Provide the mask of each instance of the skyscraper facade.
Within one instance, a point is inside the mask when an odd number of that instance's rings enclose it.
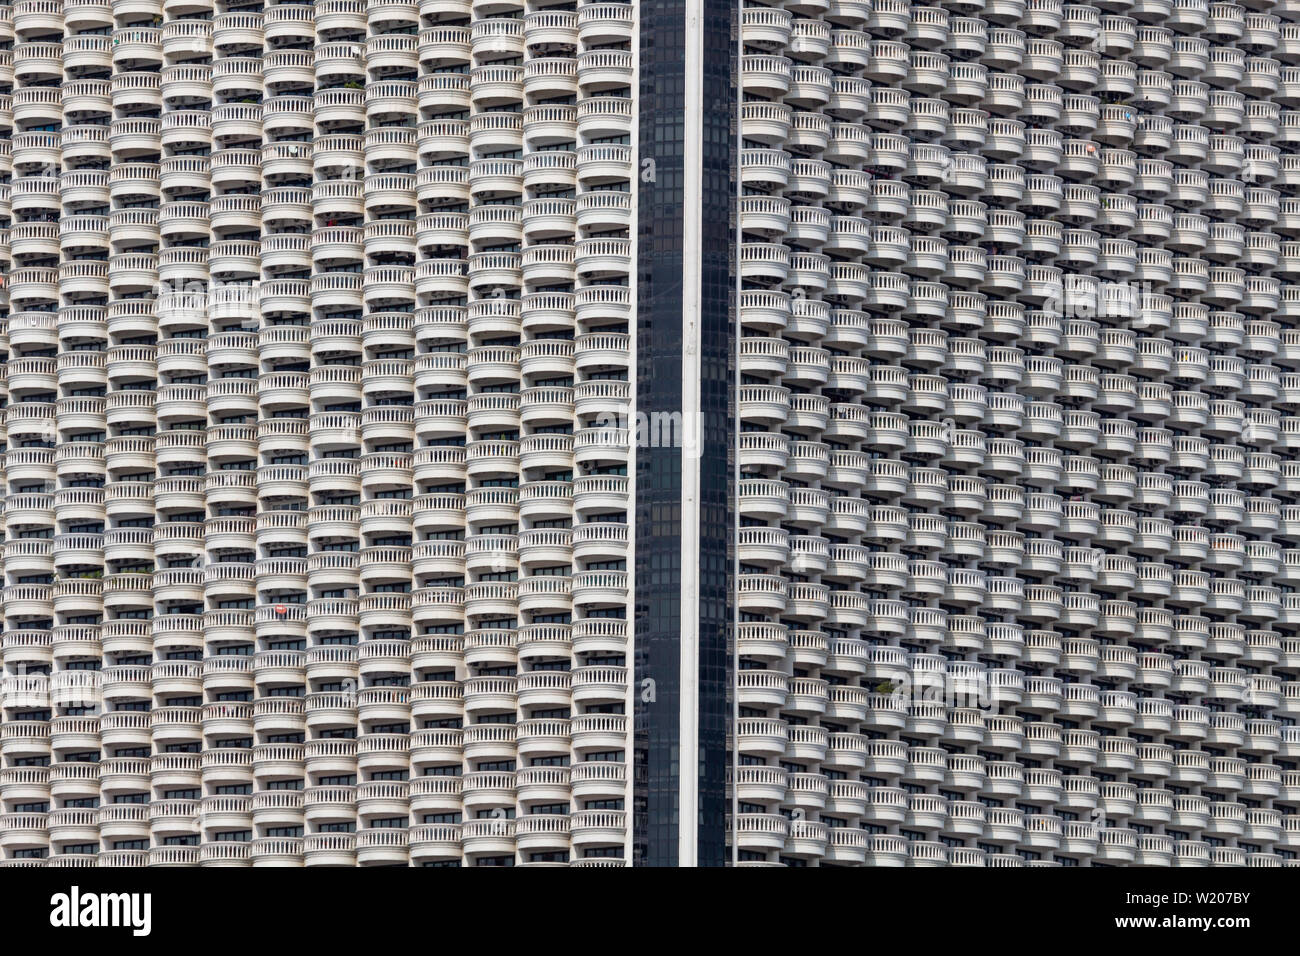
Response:
[[[1300,854],[1300,137],[1300,0],[1097,0],[775,0],[317,0],[15,0],[0,5],[0,484],[3,488],[0,860],[5,866],[1282,866]]]

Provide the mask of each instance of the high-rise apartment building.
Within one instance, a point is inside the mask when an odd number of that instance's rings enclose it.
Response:
[[[1300,138],[1300,0],[939,0],[557,0],[5,0],[0,7],[0,484],[3,488],[0,858],[5,866],[1293,865],[1300,850]]]

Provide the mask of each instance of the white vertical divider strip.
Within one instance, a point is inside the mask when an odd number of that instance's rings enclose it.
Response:
[[[740,172],[743,124],[743,93],[742,74],[744,59],[743,20],[744,0],[737,0],[735,14],[735,98],[734,131],[735,221],[732,266],[734,270],[734,292],[733,315],[734,326],[733,435],[733,488],[729,501],[735,510],[732,523],[733,540],[732,623],[732,658],[731,691],[732,695],[731,760],[731,861],[733,868],[739,864],[738,820],[739,816],[739,721],[740,713],[738,679],[740,664],[739,646],[740,618],[738,589],[740,573],[739,546],[740,542],[739,503],[741,472],[741,421],[739,402],[741,381],[740,350],[743,331],[740,319],[740,306],[742,285],[740,263],[743,235],[741,208],[743,188]]]
[[[628,416],[631,466],[628,470],[628,549],[625,566],[630,570],[626,614],[629,653],[625,660],[628,675],[636,675],[635,620],[636,590],[634,576],[636,567],[637,489],[637,473],[636,460],[639,438],[636,427],[639,398],[637,368],[641,358],[637,352],[638,330],[638,309],[639,231],[634,215],[633,226],[630,230],[632,272],[629,278],[629,339],[632,363],[628,376],[629,383]],[[633,808],[635,804],[635,773],[630,771],[634,765],[636,700],[640,690],[635,679],[629,679],[624,712],[629,715],[625,745],[625,764],[629,769],[625,782],[625,807],[629,809],[625,831],[624,859],[632,866],[635,830]],[[633,162],[631,189],[635,211],[639,176],[640,138],[640,28],[641,16],[639,8],[634,18],[631,44],[633,72],[631,86],[635,111],[631,123],[631,155]]]
[[[680,697],[679,750],[679,867],[696,867],[698,860],[699,801],[699,656],[700,584],[699,580],[700,506],[700,478],[698,446],[704,437],[698,433],[702,410],[701,399],[700,331],[701,301],[702,111],[703,0],[690,0],[686,3],[684,112],[682,296],[683,446],[682,451]]]

